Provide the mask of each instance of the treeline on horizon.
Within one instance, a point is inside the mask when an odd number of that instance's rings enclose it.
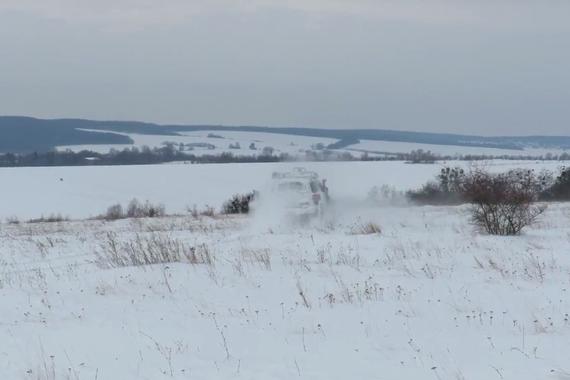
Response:
[[[123,150],[112,149],[107,153],[102,153],[86,150],[75,152],[70,150],[26,153],[0,153],[0,167],[31,167],[54,166],[132,165],[158,164],[172,162],[183,162],[195,164],[220,163],[258,163],[300,161],[404,161],[414,164],[422,164],[453,160],[466,161],[476,161],[496,159],[515,160],[570,161],[570,154],[566,152],[558,155],[549,153],[541,156],[519,155],[438,155],[429,151],[417,150],[406,153],[373,152],[379,156],[356,151],[357,155],[347,152],[340,152],[327,149],[313,150],[308,150],[299,155],[291,155],[286,153],[274,154],[272,148],[270,153],[264,153],[256,155],[238,155],[231,152],[224,152],[220,154],[206,154],[198,155],[178,150],[173,145],[167,145],[162,147],[150,148],[146,146],[127,148]]]

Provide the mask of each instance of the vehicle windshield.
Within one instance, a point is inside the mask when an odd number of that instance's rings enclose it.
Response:
[[[311,191],[314,193],[319,192],[320,188],[320,185],[318,181],[314,180],[313,179],[310,183]]]
[[[279,184],[278,186],[278,190],[281,191],[302,191],[305,189],[305,185],[301,182],[297,181],[292,181],[290,182],[284,182]]]

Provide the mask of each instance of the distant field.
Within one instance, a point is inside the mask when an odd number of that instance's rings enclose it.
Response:
[[[134,147],[159,147],[166,143],[183,144],[213,144],[214,149],[199,147],[185,151],[194,155],[215,154],[230,152],[236,155],[259,155],[265,146],[275,148],[275,154],[286,153],[293,156],[303,156],[305,151],[314,149],[318,144],[325,147],[338,141],[332,138],[279,134],[260,132],[226,131],[195,131],[193,132],[180,132],[180,136],[173,136],[127,133],[121,133],[124,137],[132,139],[133,144],[74,145],[58,146],[59,151],[67,149],[74,151],[89,150],[106,154],[110,149],[122,149]],[[349,145],[335,151],[342,152],[349,152],[357,157],[366,152],[372,156],[382,155],[392,153],[406,153],[420,149],[444,156],[452,156],[461,155],[518,156],[522,155],[537,156],[544,155],[548,153],[557,154],[563,153],[564,149],[550,148],[539,148],[511,149],[484,147],[477,147],[400,142],[372,140],[362,140],[358,143]],[[239,149],[230,149],[229,144],[239,144]],[[249,149],[251,143],[255,144],[256,150]],[[212,134],[218,138],[207,137]],[[90,130],[85,130],[89,132],[98,132]]]
[[[383,153],[407,153],[413,150],[421,149],[425,151],[431,151],[432,153],[444,156],[469,155],[510,156],[519,156],[527,155],[535,157],[549,153],[558,154],[565,152],[561,149],[554,149],[526,148],[522,150],[505,149],[497,148],[473,147],[463,146],[445,145],[425,144],[401,142],[395,142],[371,140],[363,140],[358,143],[345,147],[350,151],[356,152]]]
[[[196,131],[194,132],[181,132],[179,136],[173,136],[126,133],[122,135],[127,136],[133,140],[134,144],[86,145],[59,146],[59,150],[69,149],[73,151],[89,150],[106,154],[111,149],[122,149],[134,147],[162,147],[165,143],[184,144],[196,144],[201,143],[214,145],[214,149],[198,147],[185,151],[194,155],[213,154],[220,154],[226,152],[230,152],[236,155],[260,155],[264,147],[271,147],[275,149],[274,154],[287,153],[291,155],[300,155],[307,150],[311,150],[313,145],[320,144],[326,146],[337,141],[336,139],[316,137],[290,135],[255,132],[240,132],[224,131],[218,132]],[[230,149],[229,144],[239,144],[239,149]],[[255,146],[255,150],[249,148],[252,142]],[[208,137],[209,134],[218,137]]]

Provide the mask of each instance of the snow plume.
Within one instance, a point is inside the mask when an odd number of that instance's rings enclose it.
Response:
[[[256,199],[252,202],[251,207],[252,218],[251,221],[251,227],[253,231],[262,233],[285,230],[290,231],[296,227],[295,219],[290,216],[289,203],[290,199],[282,194],[274,192],[269,181],[260,191]]]
[[[254,233],[277,232],[289,232],[293,230],[312,229],[330,229],[340,225],[349,225],[359,221],[360,215],[372,206],[385,206],[401,204],[405,195],[391,188],[387,189],[383,188],[373,189],[368,197],[358,195],[336,194],[334,188],[329,189],[330,200],[321,199],[320,207],[315,206],[312,202],[311,193],[303,194],[298,194],[294,192],[276,191],[272,182],[268,181],[263,188],[259,190],[259,195],[251,205],[251,227]],[[299,203],[306,203],[304,207],[299,207]],[[324,177],[319,177],[320,182]]]

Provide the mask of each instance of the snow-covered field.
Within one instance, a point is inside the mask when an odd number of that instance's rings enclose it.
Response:
[[[187,217],[110,222],[94,221],[2,226],[0,236],[0,379],[361,379],[569,379],[570,301],[568,294],[570,266],[569,246],[570,206],[554,205],[547,211],[540,224],[527,230],[523,236],[510,238],[483,236],[473,230],[462,207],[385,208],[365,207],[339,213],[329,221],[308,227],[278,229],[253,223],[255,218],[194,219]],[[181,255],[180,262],[146,265],[117,265],[116,257],[144,254]],[[359,234],[359,226],[373,220],[383,229],[380,234]]]
[[[169,213],[183,213],[188,207],[209,205],[216,208],[235,193],[244,193],[255,189],[261,191],[266,187],[273,171],[287,171],[298,165],[317,172],[327,179],[333,195],[340,198],[363,199],[373,186],[389,185],[401,190],[416,188],[434,177],[444,165],[457,166],[470,166],[468,162],[452,162],[433,164],[407,164],[399,162],[314,162],[307,163],[229,164],[196,165],[174,164],[140,166],[9,168],[0,168],[0,220],[10,217],[26,219],[59,213],[74,218],[81,218],[98,215],[117,202],[124,204],[133,198],[164,204]],[[490,170],[503,171],[523,165],[538,170],[545,168],[555,170],[563,164],[558,162],[506,161],[489,161],[477,165],[486,165]]]
[[[278,209],[241,217],[194,217],[189,215],[113,221],[82,220],[54,223],[0,223],[0,379],[54,380],[61,379],[402,379],[466,380],[471,379],[570,379],[568,356],[570,328],[570,204],[551,204],[538,223],[517,237],[498,237],[482,235],[470,224],[466,207],[386,207],[364,201],[373,185],[390,184],[402,190],[420,185],[437,173],[442,165],[409,165],[397,162],[303,163],[328,179],[335,206],[324,218],[305,225],[282,224]],[[0,169],[0,216],[34,217],[55,212],[79,218],[103,212],[108,205],[136,197],[166,204],[168,212],[184,212],[186,205],[219,205],[233,193],[263,188],[274,170],[286,170],[296,164],[167,165],[119,167]],[[555,169],[559,164],[496,161],[487,164],[491,170],[505,170],[514,166]],[[364,233],[369,222],[379,226],[381,233]],[[143,257],[158,264],[138,262]]]
[[[346,148],[349,151],[376,153],[408,153],[414,150],[421,149],[425,151],[430,151],[435,154],[446,156],[473,155],[504,156],[522,156],[526,155],[536,157],[549,153],[556,154],[560,154],[565,151],[561,149],[547,149],[529,148],[522,150],[516,150],[493,148],[487,148],[463,146],[443,145],[382,141],[370,140],[363,140],[358,143],[351,145]]]

